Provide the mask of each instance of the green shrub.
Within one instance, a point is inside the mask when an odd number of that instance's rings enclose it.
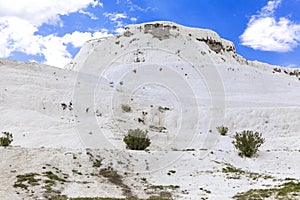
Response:
[[[130,105],[126,104],[122,104],[122,110],[125,112],[131,112],[131,108]]]
[[[102,158],[100,159],[95,159],[93,162],[93,167],[100,167],[102,164],[103,159]]]
[[[128,149],[135,150],[144,150],[151,144],[150,140],[147,135],[147,132],[139,129],[133,129],[135,130],[130,129],[128,132],[128,133],[124,138],[123,140],[126,144]]]
[[[222,126],[218,126],[220,127],[216,127],[216,128],[221,135],[225,136],[226,135],[228,131],[228,127]]]
[[[7,132],[3,132],[1,133],[5,136],[1,137],[0,138],[0,146],[2,146],[6,147],[10,145],[13,140],[13,137],[11,133]]]
[[[263,138],[261,133],[251,131],[247,130],[245,130],[241,133],[236,133],[235,137],[233,138],[235,139],[232,143],[234,144],[235,148],[239,150],[240,151],[239,155],[242,156],[250,157],[254,155],[257,152],[259,147],[265,142],[265,139]]]
[[[170,109],[171,108],[159,106],[158,109],[161,113],[164,113],[165,111],[169,111]]]

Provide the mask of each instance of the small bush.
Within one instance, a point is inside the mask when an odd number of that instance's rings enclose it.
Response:
[[[234,144],[235,148],[239,150],[240,151],[239,155],[242,156],[250,157],[254,155],[258,150],[258,149],[265,141],[265,139],[263,138],[261,133],[251,131],[247,130],[245,130],[241,133],[236,133],[235,138],[234,136],[235,140],[232,143]]]
[[[100,159],[95,159],[93,162],[93,167],[101,167],[103,159],[102,158]]]
[[[109,167],[100,170],[100,175],[101,175],[107,178],[113,178],[122,179],[122,177],[118,174],[119,173],[110,166],[107,166]]]
[[[226,135],[228,131],[228,127],[222,126],[218,126],[220,127],[216,127],[216,128],[221,135],[224,136]]]
[[[2,146],[6,147],[10,145],[13,140],[13,137],[11,133],[7,132],[3,132],[1,133],[5,136],[1,137],[0,138],[0,146]]]
[[[159,106],[158,109],[161,113],[164,113],[165,111],[169,111],[170,109],[171,108]]]
[[[122,104],[122,110],[125,112],[131,112],[131,108],[130,105],[126,104]]]
[[[128,132],[128,133],[124,138],[123,140],[126,144],[128,149],[135,150],[144,150],[151,144],[150,140],[147,135],[147,132],[139,129],[133,129],[135,130],[130,129]]]

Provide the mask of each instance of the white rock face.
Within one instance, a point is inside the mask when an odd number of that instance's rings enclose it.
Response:
[[[113,57],[117,57],[119,51],[123,52],[132,47],[136,49],[141,49],[146,48],[150,49],[161,48],[167,48],[173,45],[178,47],[173,50],[175,54],[178,49],[189,48],[190,43],[195,43],[202,50],[198,52],[190,52],[196,55],[206,54],[207,53],[213,55],[208,56],[216,62],[225,61],[221,58],[226,56],[231,57],[227,62],[231,63],[237,60],[240,62],[247,62],[243,58],[236,55],[235,48],[233,43],[219,37],[219,35],[211,30],[185,27],[171,22],[161,21],[163,22],[155,22],[136,25],[130,25],[125,28],[127,30],[121,35],[87,41],[71,64],[67,65],[66,68],[78,71],[84,64],[84,60],[94,51],[104,49]],[[150,62],[155,58],[150,54],[146,54],[143,61],[146,62]],[[159,54],[154,57],[163,61],[167,58],[162,57]],[[133,58],[133,60],[123,60],[126,62],[132,62],[137,61],[138,57]],[[98,54],[99,58],[104,55]],[[222,52],[219,56],[215,54]]]
[[[173,44],[176,48],[173,53],[180,53],[176,51],[185,48],[190,48],[190,42],[195,44],[202,50],[190,53],[200,56],[209,57],[210,60],[215,63],[240,64],[245,64],[258,67],[266,66],[273,67],[267,64],[255,61],[248,61],[241,56],[237,54],[233,43],[232,42],[222,38],[215,32],[207,29],[193,28],[187,27],[170,22],[164,21],[155,22],[133,25],[129,25],[125,28],[126,30],[123,34],[112,37],[108,37],[87,41],[83,46],[80,51],[72,62],[65,67],[77,71],[78,71],[83,67],[86,60],[91,53],[98,50],[105,49],[107,53],[110,56],[115,58],[119,56],[117,52],[122,52],[130,50],[132,46],[135,49],[144,49],[167,48]],[[144,58],[144,62],[151,62],[153,57],[151,54],[146,54]],[[163,57],[159,54],[154,56],[162,62],[167,58]],[[137,61],[138,57],[136,56],[131,60],[123,60],[130,63]],[[101,58],[103,54],[98,53],[98,61],[101,62]],[[208,56],[203,56],[207,54]]]
[[[53,170],[55,166],[61,170],[58,175],[68,174],[68,182],[56,185],[62,194],[72,197],[86,196],[117,197],[136,196],[140,198],[146,198],[152,195],[171,195],[175,199],[198,199],[203,196],[212,199],[229,199],[237,193],[254,188],[264,188],[266,184],[274,185],[284,183],[283,178],[293,178],[299,180],[300,174],[298,164],[300,160],[299,149],[300,131],[300,74],[298,70],[282,68],[255,61],[248,61],[236,53],[233,43],[221,38],[213,31],[186,27],[170,22],[154,22],[128,26],[124,34],[95,40],[87,41],[74,60],[64,69],[33,63],[24,63],[0,59],[0,131],[8,131],[13,133],[14,141],[9,149],[0,149],[0,170],[0,179],[6,182],[0,185],[0,199],[44,198],[45,190],[35,185],[35,194],[13,187],[17,175],[33,172],[41,174],[46,170]],[[251,159],[240,158],[231,143],[235,133],[247,129],[261,132],[266,140],[258,155]],[[146,129],[151,140],[150,152],[127,151],[123,138],[129,129]],[[105,177],[91,174],[99,174],[100,168],[112,167],[124,176],[124,183],[118,186]],[[221,170],[229,164],[248,172],[236,180]],[[222,125],[228,126],[230,132],[222,138],[215,128]],[[102,167],[96,168],[92,164],[97,155],[104,159]],[[250,179],[248,171],[258,173],[259,177],[255,180]],[[121,107],[126,104],[131,107],[131,112],[125,112]],[[152,185],[164,185],[164,189],[154,190]],[[81,171],[83,175],[74,174],[73,169]],[[85,151],[93,151],[93,158]],[[171,189],[170,185],[180,187]],[[262,178],[268,175],[273,178]]]

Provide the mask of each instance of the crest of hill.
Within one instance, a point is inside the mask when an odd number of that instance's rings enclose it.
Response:
[[[90,54],[100,48],[107,48],[107,50],[113,52],[120,48],[124,50],[134,46],[136,49],[151,48],[164,48],[169,43],[178,43],[177,50],[189,47],[190,42],[193,42],[200,47],[201,51],[195,52],[191,52],[197,55],[207,56],[214,64],[224,64],[247,65],[263,69],[272,69],[280,66],[273,66],[266,63],[255,61],[249,61],[237,54],[233,42],[227,40],[222,38],[215,32],[209,29],[193,28],[180,25],[172,22],[164,21],[158,21],[146,23],[126,26],[125,31],[121,34],[87,41],[83,46],[72,62],[68,64],[65,68],[77,71],[84,65]],[[146,62],[151,62],[151,59],[147,59]],[[165,58],[160,59],[163,63]],[[100,60],[102,55],[99,55]],[[148,41],[145,44],[144,41]]]

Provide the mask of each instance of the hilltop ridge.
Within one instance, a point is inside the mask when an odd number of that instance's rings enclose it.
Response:
[[[172,42],[175,43],[182,44],[178,48],[184,48],[189,45],[189,42],[193,42],[200,47],[199,52],[193,52],[201,56],[204,54],[208,54],[211,59],[216,63],[241,64],[246,64],[258,67],[272,67],[270,65],[256,61],[249,61],[237,54],[234,44],[232,42],[222,38],[215,32],[209,29],[193,28],[188,27],[176,24],[176,23],[165,21],[155,21],[157,22],[152,22],[134,25],[127,25],[123,34],[90,40],[85,43],[73,61],[65,67],[68,69],[79,70],[83,63],[90,53],[106,45],[107,51],[115,52],[117,49],[122,48],[125,50],[131,46],[138,48],[154,48],[157,46],[162,46]],[[175,54],[177,49],[173,50]],[[143,44],[143,40],[148,42],[144,43]],[[151,58],[146,61],[150,62]]]

